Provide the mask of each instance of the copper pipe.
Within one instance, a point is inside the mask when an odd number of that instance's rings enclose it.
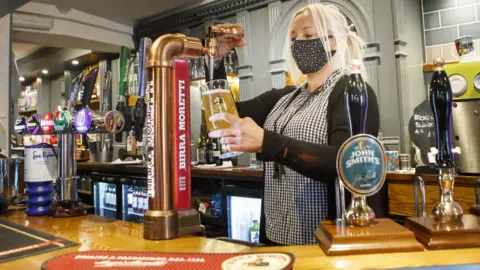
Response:
[[[187,37],[182,34],[167,34],[156,39],[150,47],[147,64],[148,80],[146,95],[148,106],[146,124],[148,129],[153,129],[148,132],[148,152],[149,162],[148,166],[149,182],[149,210],[145,213],[144,226],[144,238],[157,240],[174,238],[178,236],[179,232],[178,214],[174,208],[173,200],[174,188],[174,174],[173,153],[174,138],[172,133],[174,116],[173,75],[172,59],[179,57],[198,57],[204,52],[199,39]]]

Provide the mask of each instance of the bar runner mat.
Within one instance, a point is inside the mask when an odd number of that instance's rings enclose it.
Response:
[[[437,266],[425,267],[409,268],[405,268],[391,269],[394,270],[479,270],[480,268],[480,264],[464,264],[466,265],[462,265],[442,266]]]
[[[52,251],[77,245],[76,243],[48,234],[23,226],[11,222],[3,218],[0,218],[0,263],[5,262]]]
[[[63,255],[53,258],[43,263],[42,270],[53,270],[74,269],[78,270],[97,269],[109,269],[113,270],[136,269],[160,269],[164,270],[177,269],[217,269],[226,270],[257,269],[280,270],[288,270],[293,269],[294,256],[289,253],[247,253],[225,254],[189,253],[138,252],[107,251],[88,251],[84,252],[76,252]]]

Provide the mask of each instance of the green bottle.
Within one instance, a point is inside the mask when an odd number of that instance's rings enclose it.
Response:
[[[201,127],[201,129],[200,134],[197,145],[197,163],[203,165],[207,163],[206,156],[206,150],[207,138],[205,130],[205,126],[202,122]]]
[[[260,233],[260,225],[258,220],[254,219],[253,222],[252,226],[250,229],[250,242],[253,243],[259,243]]]

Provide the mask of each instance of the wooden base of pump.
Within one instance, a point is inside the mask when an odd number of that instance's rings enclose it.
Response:
[[[406,252],[423,251],[424,249],[422,245],[416,241],[414,234],[400,225],[389,219],[376,219],[376,224],[369,226],[362,227],[346,226],[337,226],[335,221],[322,221],[314,234],[322,249],[327,256],[351,255],[381,253]]]
[[[478,205],[473,205],[470,210],[471,214],[475,215],[476,216],[480,216],[480,205],[476,204]]]
[[[411,217],[407,218],[405,226],[414,233],[418,241],[422,243],[427,249],[435,250],[436,249],[452,249],[461,248],[480,247],[480,217],[473,215],[463,215],[461,220],[457,221],[441,222],[437,221],[432,217]]]

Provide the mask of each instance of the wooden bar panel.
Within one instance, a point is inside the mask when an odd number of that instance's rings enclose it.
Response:
[[[415,216],[413,182],[388,181],[389,211],[391,215],[411,216]],[[471,207],[474,203],[474,190],[473,186],[457,185],[454,190],[454,198],[462,207],[465,213],[469,213]],[[426,182],[425,187],[427,206],[427,214],[431,213],[434,204],[439,200],[440,196],[439,185],[433,182]]]

